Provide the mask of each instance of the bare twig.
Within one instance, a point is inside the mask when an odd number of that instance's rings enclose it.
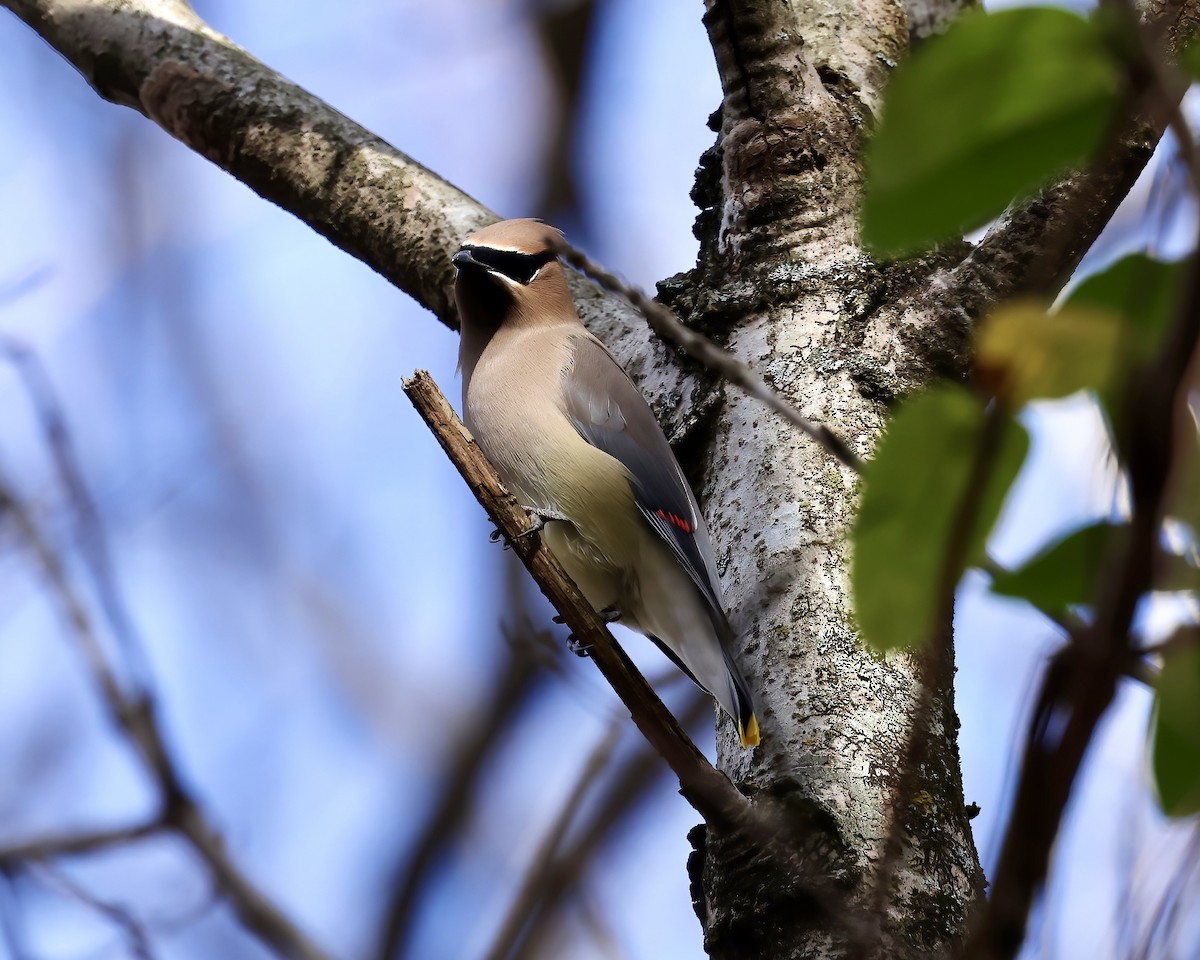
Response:
[[[150,694],[145,690],[134,696],[126,695],[105,657],[86,608],[67,577],[60,559],[50,548],[26,506],[13,495],[6,479],[0,476],[0,514],[11,518],[44,574],[52,594],[70,622],[75,640],[114,723],[126,735],[158,787],[162,804],[161,822],[186,837],[208,868],[233,909],[246,928],[281,955],[296,960],[328,960],[328,956],[305,936],[232,862],[221,839],[187,789],[166,748]]]
[[[608,960],[629,960],[628,955],[619,942],[612,927],[593,897],[581,892],[575,900],[582,920],[597,946]]]
[[[1155,360],[1139,376],[1125,403],[1127,435],[1119,447],[1127,452],[1132,507],[1128,539],[1121,552],[1108,558],[1097,589],[1094,621],[1071,631],[1069,644],[1054,657],[1044,677],[1035,714],[1026,737],[1022,768],[989,903],[963,950],[973,960],[1004,960],[1014,956],[1021,942],[1032,901],[1044,883],[1052,846],[1079,770],[1098,723],[1110,705],[1130,657],[1129,631],[1138,600],[1153,584],[1166,491],[1176,445],[1176,423],[1186,405],[1186,372],[1200,342],[1200,270],[1194,260],[1174,321]]]
[[[530,524],[525,512],[507,492],[430,376],[421,370],[403,385],[407,395],[493,521],[512,544],[515,553],[528,568],[541,589],[630,712],[635,723],[679,778],[682,795],[706,818],[732,825],[743,819],[749,806],[747,800],[709,763],[613,639],[605,625],[536,534],[524,535]]]
[[[29,960],[29,955],[26,950],[16,902],[16,888],[14,876],[10,869],[0,866],[0,939],[3,943],[11,960]]]
[[[843,464],[858,474],[863,469],[861,460],[845,441],[828,427],[805,416],[749,366],[705,336],[685,326],[672,311],[597,264],[581,251],[565,242],[557,242],[557,251],[566,263],[585,274],[606,290],[622,296],[644,316],[650,326],[659,336],[681,348],[689,355],[777,413],[812,439]]]
[[[61,836],[29,841],[0,848],[0,868],[27,862],[95,852],[109,847],[136,842],[162,830],[165,826],[161,817],[155,818],[136,825],[95,832]]]
[[[1140,647],[1132,652],[1135,657],[1166,656],[1200,646],[1200,625],[1192,624],[1182,624],[1168,638],[1158,643],[1148,646]]]
[[[589,756],[570,792],[561,805],[559,813],[546,831],[526,871],[525,876],[501,925],[485,956],[486,960],[507,960],[519,940],[521,933],[541,899],[547,872],[557,856],[568,831],[578,815],[588,794],[598,777],[608,765],[620,737],[621,727],[614,721]]]
[[[1135,953],[1131,951],[1128,955],[1135,960],[1151,960],[1156,943],[1159,948],[1159,956],[1172,956],[1165,942],[1170,936],[1176,924],[1179,912],[1184,903],[1186,890],[1190,880],[1200,868],[1200,827],[1193,829],[1171,879],[1162,892],[1141,942],[1140,949]]]
[[[7,335],[0,334],[0,355],[9,361],[21,382],[44,436],[61,482],[73,506],[77,522],[77,542],[92,570],[103,611],[120,646],[123,660],[131,675],[134,687],[145,684],[149,675],[142,648],[117,587],[106,536],[98,510],[85,482],[60,400],[47,372],[38,358],[26,345]]]
[[[597,852],[610,842],[615,832],[660,783],[663,768],[654,752],[646,747],[640,747],[622,761],[603,787],[602,794],[594,803],[589,819],[567,846],[558,853],[540,877],[540,895],[520,941],[516,946],[513,960],[531,960],[539,955],[539,945],[557,917],[579,889],[590,865],[595,862]],[[691,727],[712,711],[706,698],[698,695],[680,712],[684,727]]]
[[[406,955],[415,909],[429,872],[441,853],[457,834],[468,816],[477,780],[486,760],[508,730],[537,683],[539,675],[535,658],[530,652],[528,639],[514,636],[510,640],[510,652],[503,672],[492,687],[491,698],[481,711],[480,720],[458,745],[431,808],[431,817],[419,834],[419,841],[392,885],[379,945],[375,954],[377,960],[387,960]]]
[[[103,916],[119,929],[133,956],[138,960],[154,960],[155,955],[151,947],[148,934],[143,924],[126,909],[96,896],[61,870],[46,863],[40,863],[35,872],[40,878],[66,895]]]

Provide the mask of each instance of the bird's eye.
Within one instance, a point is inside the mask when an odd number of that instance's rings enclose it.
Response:
[[[549,251],[533,254],[483,247],[474,247],[469,249],[474,260],[518,283],[524,285],[529,284],[542,267],[556,258],[554,253]]]

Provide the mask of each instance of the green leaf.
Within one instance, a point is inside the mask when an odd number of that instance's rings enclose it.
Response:
[[[866,641],[879,651],[915,647],[928,640],[938,625],[938,591],[957,513],[966,493],[985,418],[981,403],[962,387],[938,386],[899,405],[873,457],[865,469],[862,502],[854,524],[851,581],[858,624]],[[966,557],[968,565],[982,561],[986,540],[1028,450],[1028,436],[1019,423],[1007,416],[970,535]]]
[[[1065,301],[1064,308],[1080,308],[1112,311],[1127,319],[1131,337],[1129,347],[1133,352],[1132,360],[1141,365],[1156,355],[1175,316],[1180,287],[1184,274],[1184,262],[1162,262],[1140,254],[1123,257],[1104,270],[1082,282]]]
[[[1200,812],[1200,650],[1194,644],[1166,657],[1158,685],[1157,705],[1153,718],[1153,739],[1152,764],[1161,806],[1168,815],[1178,817]]]
[[[991,585],[991,591],[996,594],[1025,600],[1055,619],[1061,617],[1068,608],[1092,604],[1096,598],[1098,580],[1114,546],[1119,550],[1122,546],[1120,540],[1127,536],[1128,524],[1103,521],[1080,528],[1043,549],[1019,568],[996,574]],[[1200,572],[1182,556],[1160,547],[1155,565],[1156,573],[1153,589],[1157,591],[1178,591],[1193,590],[1200,586]]]
[[[1069,607],[1089,603],[1095,599],[1096,582],[1107,554],[1110,541],[1114,535],[1124,535],[1127,526],[1100,522],[1079,529],[1041,551],[1019,568],[996,576],[991,585],[992,593],[1024,599],[1055,618]]]
[[[930,39],[910,59],[898,67],[886,90],[881,121],[867,148],[867,181],[862,218],[863,238],[869,248],[881,255],[903,255],[977,227],[999,214],[1014,199],[1030,195],[1055,174],[1088,160],[1108,132],[1119,103],[1121,67],[1101,26],[1057,8],[1031,7],[961,15],[943,36]]]
[[[1001,305],[984,319],[978,334],[975,362],[977,375],[990,391],[1015,407],[1034,399],[1063,397],[1084,389],[1107,390],[1117,377],[1121,366],[1122,345],[1125,339],[1122,319],[1119,314],[1103,308],[1070,306],[1051,313],[1033,301],[1018,301]]]
[[[1182,262],[1163,262],[1138,254],[1123,258],[1100,273],[1088,278],[1073,291],[1063,305],[1063,309],[1111,310],[1124,318],[1125,336],[1122,347],[1122,371],[1109,384],[1097,390],[1101,406],[1110,425],[1115,442],[1123,436],[1123,411],[1126,389],[1131,379],[1148,365],[1158,353],[1177,311],[1178,298],[1184,273]]]

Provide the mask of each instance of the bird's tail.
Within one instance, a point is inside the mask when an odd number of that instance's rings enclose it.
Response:
[[[760,729],[749,692],[740,671],[727,655],[726,660],[736,712],[734,717],[742,747],[747,749],[760,745]]]

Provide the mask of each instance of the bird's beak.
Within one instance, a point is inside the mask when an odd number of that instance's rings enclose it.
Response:
[[[476,260],[469,249],[461,249],[453,255],[452,260],[453,265],[460,271],[470,269],[486,269],[483,264]]]

